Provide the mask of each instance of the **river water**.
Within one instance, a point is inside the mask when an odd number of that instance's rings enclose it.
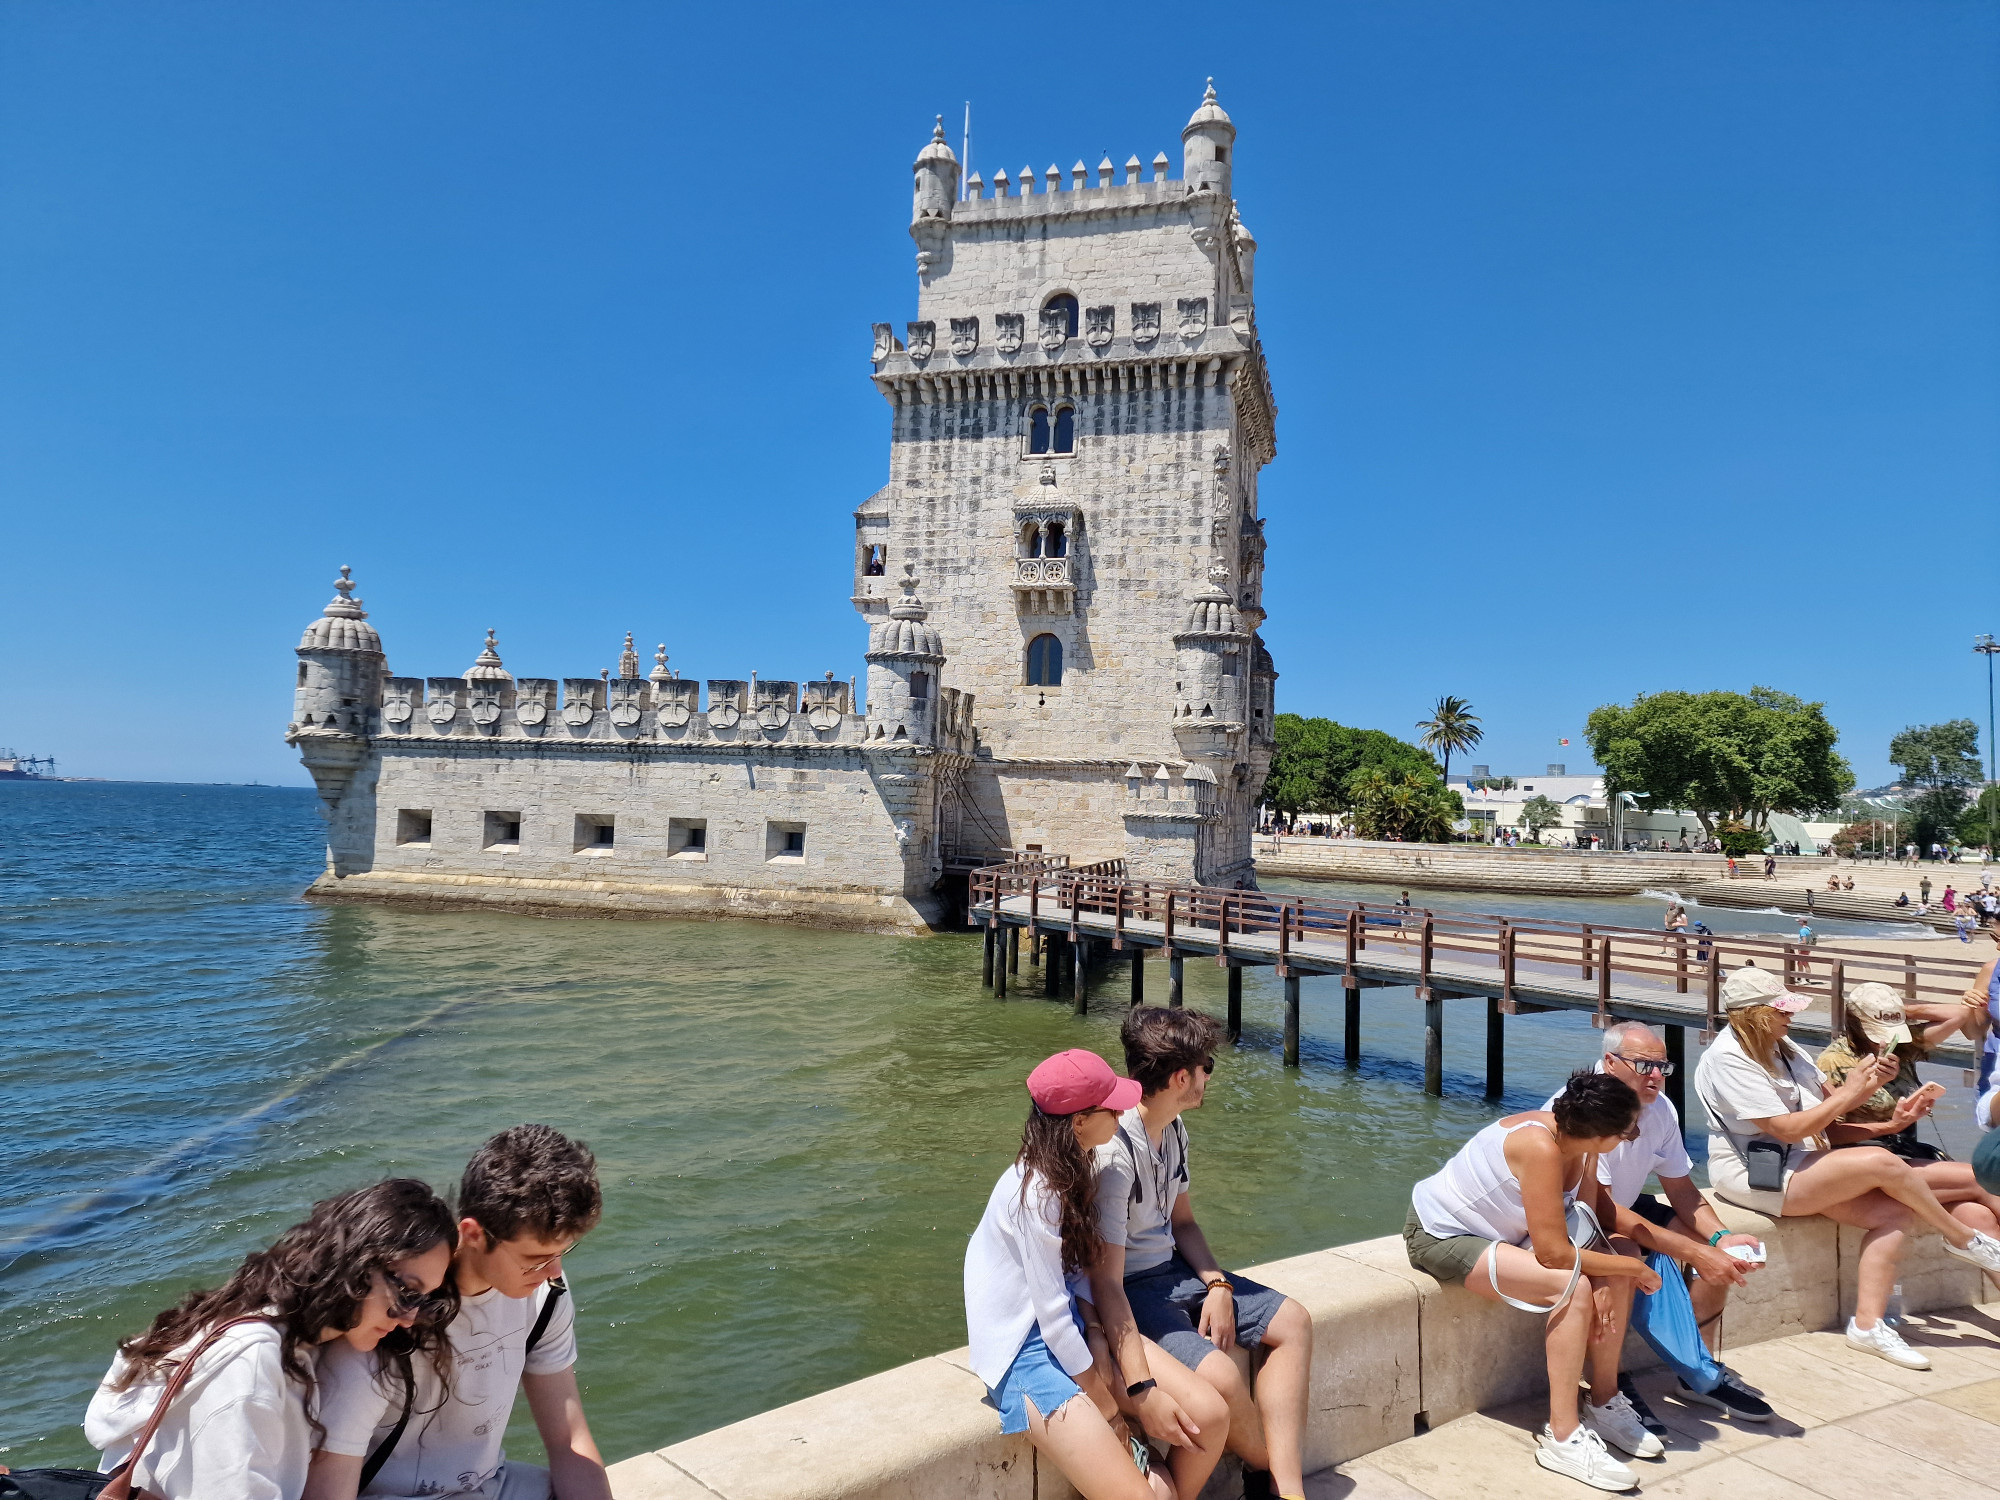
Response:
[[[1024,994],[996,1004],[979,989],[976,936],[898,940],[739,922],[554,920],[307,906],[298,896],[323,864],[318,803],[308,790],[92,783],[0,783],[0,1099],[0,1463],[84,1462],[80,1414],[116,1342],[191,1286],[212,1284],[322,1196],[394,1172],[448,1186],[477,1142],[506,1124],[541,1120],[587,1141],[601,1160],[607,1216],[566,1265],[578,1297],[581,1383],[606,1456],[620,1458],[963,1342],[960,1259],[987,1192],[1018,1143],[1025,1070],[1050,1051],[1085,1045],[1116,1060],[1124,970],[1106,970],[1090,1016]],[[1247,972],[1242,1047],[1226,1054],[1192,1127],[1194,1202],[1225,1263],[1249,1263],[1396,1230],[1412,1183],[1498,1112],[1534,1106],[1597,1051],[1587,1018],[1559,1013],[1509,1021],[1507,1099],[1482,1101],[1483,1027],[1468,1018],[1446,1037],[1446,1097],[1421,1094],[1422,1012],[1405,991],[1368,992],[1360,1068],[1343,1067],[1336,982],[1307,981],[1301,1070],[1281,1068],[1279,988],[1266,969]],[[1436,896],[1433,905],[1656,925],[1660,902]],[[1187,1003],[1221,1013],[1222,971],[1189,961]],[[1779,930],[1776,917],[1704,911],[1717,930]],[[533,1429],[517,1419],[515,1450],[534,1456]]]

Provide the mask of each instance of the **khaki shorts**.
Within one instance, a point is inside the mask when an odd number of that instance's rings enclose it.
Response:
[[[1444,1283],[1464,1281],[1491,1243],[1480,1236],[1458,1236],[1440,1238],[1427,1233],[1413,1206],[1409,1212],[1402,1232],[1410,1265]]]

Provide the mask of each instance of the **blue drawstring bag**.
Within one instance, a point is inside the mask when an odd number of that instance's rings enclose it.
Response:
[[[1659,1291],[1635,1295],[1631,1318],[1632,1326],[1665,1363],[1677,1373],[1690,1389],[1704,1394],[1714,1389],[1722,1380],[1722,1369],[1704,1345],[1681,1266],[1665,1253],[1654,1251],[1646,1257],[1648,1265],[1661,1279]]]

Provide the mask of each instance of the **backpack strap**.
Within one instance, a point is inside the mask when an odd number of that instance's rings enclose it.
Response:
[[[566,1291],[566,1281],[558,1276],[548,1283],[549,1293],[531,1330],[524,1348],[524,1357],[533,1352],[544,1336],[558,1304]]]
[[[404,1394],[400,1415],[390,1432],[367,1457],[361,1470],[356,1489],[358,1495],[366,1490],[393,1452],[406,1430],[412,1413],[414,1400],[414,1373],[409,1352],[405,1351],[394,1355],[402,1378]]]

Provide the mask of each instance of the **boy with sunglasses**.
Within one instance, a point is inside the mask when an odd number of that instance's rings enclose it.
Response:
[[[401,1365],[369,1355],[323,1357],[319,1370],[320,1416],[326,1436],[313,1461],[302,1500],[340,1500],[460,1496],[489,1500],[611,1500],[605,1468],[584,1417],[575,1372],[574,1301],[562,1279],[562,1258],[599,1220],[602,1197],[590,1151],[547,1126],[524,1124],[488,1139],[468,1164],[459,1188],[459,1242],[451,1263],[462,1305],[448,1329],[452,1372],[448,1393],[427,1360]],[[505,1460],[501,1445],[517,1393],[524,1393],[549,1457],[549,1469]]]
[[[1744,1273],[1760,1266],[1737,1261],[1727,1253],[1734,1246],[1756,1247],[1756,1235],[1728,1232],[1691,1180],[1692,1164],[1685,1148],[1680,1117],[1662,1089],[1672,1069],[1663,1040],[1642,1022],[1628,1021],[1612,1024],[1603,1033],[1603,1055],[1595,1070],[1617,1078],[1636,1092],[1642,1105],[1633,1137],[1599,1158],[1598,1175],[1614,1202],[1655,1226],[1654,1246],[1697,1274],[1689,1290],[1696,1319],[1710,1347],[1710,1389],[1696,1389],[1682,1376],[1677,1393],[1681,1400],[1704,1405],[1742,1421],[1768,1421],[1773,1410],[1713,1358],[1713,1334],[1731,1286],[1743,1284]],[[1620,1389],[1648,1430],[1661,1434],[1667,1429],[1648,1408],[1627,1375],[1620,1375]],[[1657,1176],[1667,1201],[1642,1192],[1649,1178]]]
[[[1158,1398],[1146,1366],[1145,1339],[1151,1339],[1218,1391],[1230,1409],[1227,1448],[1244,1462],[1246,1500],[1304,1496],[1302,1450],[1310,1371],[1312,1326],[1306,1310],[1283,1294],[1219,1268],[1191,1207],[1185,1111],[1200,1107],[1224,1033],[1214,1019],[1191,1010],[1136,1007],[1127,1014],[1121,1033],[1128,1073],[1145,1090],[1138,1105],[1121,1115],[1114,1139],[1096,1150],[1096,1194],[1102,1246],[1090,1276],[1091,1298],[1126,1387],[1121,1407],[1151,1434],[1146,1404]],[[1228,1351],[1238,1344],[1265,1351],[1254,1397]]]

